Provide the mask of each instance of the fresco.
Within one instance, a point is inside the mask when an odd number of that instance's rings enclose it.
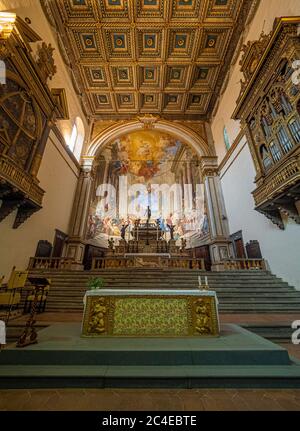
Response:
[[[180,163],[175,166],[174,162],[182,157],[186,165],[185,155],[186,145],[170,135],[153,130],[142,130],[125,135],[108,145],[103,152],[106,160],[102,159],[96,176],[98,182],[95,186],[95,192],[92,200],[88,222],[87,240],[92,244],[103,247],[107,247],[108,239],[112,237],[116,239],[120,239],[120,230],[123,224],[129,224],[127,234],[129,240],[131,228],[133,228],[136,217],[129,212],[125,218],[113,213],[108,203],[105,208],[99,209],[100,200],[96,193],[97,188],[103,181],[118,187],[120,177],[127,177],[128,186],[135,184],[143,184],[149,190],[153,184],[166,184],[171,186],[176,183],[176,169],[180,168]],[[163,219],[158,215],[167,239],[169,231],[168,225],[177,225],[173,236],[177,240],[190,234],[186,226],[191,222],[186,215],[179,217],[171,213]],[[146,190],[145,195],[140,197],[145,206],[150,205],[151,209],[155,206],[155,202],[148,203],[149,196]],[[200,233],[205,227],[205,219],[201,222]]]
[[[149,131],[140,131],[125,135],[112,145],[112,154],[115,159],[113,163],[113,172],[118,175],[125,175],[130,174],[143,180],[148,181],[161,174],[170,168],[170,163],[172,163],[181,145],[181,143],[170,136],[153,130]]]

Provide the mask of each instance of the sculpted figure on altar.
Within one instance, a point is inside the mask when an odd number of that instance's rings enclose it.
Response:
[[[172,242],[174,239],[174,232],[176,227],[175,225],[171,225],[167,224],[167,226],[169,230]]]
[[[181,251],[184,251],[185,250],[187,246],[187,242],[185,238],[181,238]]]
[[[150,206],[148,206],[145,214],[147,217],[147,224],[149,225],[151,218],[152,214]]]
[[[108,240],[109,248],[110,250],[114,250],[115,242],[113,238],[111,238]]]
[[[125,225],[124,223],[121,228],[121,237],[124,241],[125,239],[126,231],[129,226],[129,224]]]

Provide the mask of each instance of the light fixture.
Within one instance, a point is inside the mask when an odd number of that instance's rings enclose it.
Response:
[[[0,12],[0,39],[7,39],[11,34],[13,30],[14,25],[16,18],[16,14],[7,12]]]

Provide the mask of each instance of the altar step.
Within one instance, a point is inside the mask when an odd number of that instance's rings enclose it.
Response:
[[[80,338],[80,324],[55,324],[39,332],[39,343],[21,350],[11,346],[0,353],[0,388],[27,388],[115,388],[271,388],[300,388],[300,362],[289,356],[287,350],[235,325],[223,325],[220,337],[216,338],[91,338]]]
[[[300,312],[300,292],[296,290],[285,282],[266,271],[254,271],[214,272],[206,273],[181,269],[177,270],[141,269],[115,269],[95,272],[73,271],[37,272],[52,279],[52,284],[47,305],[47,312],[80,312],[83,308],[83,298],[86,291],[88,280],[94,277],[102,277],[106,283],[104,287],[114,289],[179,289],[183,290],[197,288],[199,274],[203,279],[207,275],[210,288],[217,291],[220,304],[220,312],[227,313],[295,313]]]

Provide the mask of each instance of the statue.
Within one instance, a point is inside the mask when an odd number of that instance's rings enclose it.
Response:
[[[137,221],[136,219],[134,223],[135,227],[135,228],[139,228],[141,220],[140,219],[137,219]]]
[[[186,249],[187,243],[186,239],[185,238],[181,238],[181,249],[182,251]]]
[[[150,207],[151,206],[148,206],[146,212],[146,214],[145,214],[147,217],[147,224],[149,225],[151,219],[152,213]]]
[[[125,239],[126,231],[129,225],[130,224],[125,225],[124,223],[121,228],[121,237],[124,241]]]
[[[110,250],[114,250],[114,248],[115,242],[113,238],[111,238],[108,240],[109,248]]]
[[[169,229],[171,237],[171,240],[174,240],[174,235],[175,227],[176,227],[175,225],[171,225],[167,224],[167,226]]]

